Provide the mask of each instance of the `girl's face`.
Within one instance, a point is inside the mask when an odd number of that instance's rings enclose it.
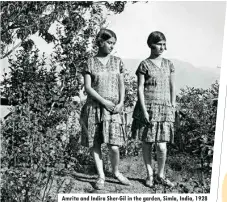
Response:
[[[116,39],[113,37],[109,39],[100,43],[100,49],[103,53],[108,54],[110,54],[112,51],[116,42]]]
[[[162,40],[162,41],[157,42],[159,43],[153,44],[152,44],[151,48],[152,46],[152,51],[154,55],[159,56],[163,53],[166,48],[166,41]]]

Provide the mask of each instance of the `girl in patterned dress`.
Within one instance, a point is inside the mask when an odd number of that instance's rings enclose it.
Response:
[[[110,54],[116,42],[117,38],[113,31],[106,29],[102,29],[98,34],[96,40],[98,48],[98,52],[96,56],[88,59],[87,64],[84,70],[85,90],[87,93],[87,100],[81,111],[81,115],[82,135],[81,142],[83,146],[92,147],[92,150],[98,174],[98,178],[95,185],[96,189],[104,189],[105,175],[103,169],[103,162],[101,152],[101,144],[105,142],[108,146],[111,164],[114,176],[124,185],[130,185],[129,180],[120,173],[118,168],[119,164],[119,146],[123,144],[125,140],[124,127],[124,121],[122,112],[124,101],[125,91],[123,75],[124,69],[123,63],[120,58]]]
[[[143,142],[142,146],[144,162],[147,172],[147,177],[145,185],[152,188],[154,180],[159,183],[172,187],[174,184],[164,177],[164,170],[166,159],[167,150],[166,143],[169,142],[173,142],[174,135],[175,103],[174,74],[174,68],[173,64],[170,60],[160,57],[165,49],[166,51],[166,39],[163,33],[156,31],[150,34],[148,38],[147,43],[152,52],[149,57],[141,62],[136,72],[138,80],[138,99],[133,113],[132,134],[132,138],[139,138]],[[152,144],[155,143],[157,154],[158,171],[156,176],[153,181],[153,170],[151,166],[151,158]]]

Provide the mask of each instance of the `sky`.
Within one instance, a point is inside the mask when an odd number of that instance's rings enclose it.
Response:
[[[136,59],[144,59],[149,55],[150,51],[146,43],[148,35],[153,31],[160,31],[165,34],[167,41],[167,50],[164,54],[164,57],[177,59],[185,61],[197,66],[204,66],[214,68],[221,65],[221,59],[223,42],[226,2],[193,1],[189,2],[185,1],[177,1],[173,2],[163,1],[154,1],[150,2],[141,2],[133,4],[128,3],[124,11],[121,14],[108,16],[109,28],[116,32],[118,39],[115,49],[117,55],[123,58]]]

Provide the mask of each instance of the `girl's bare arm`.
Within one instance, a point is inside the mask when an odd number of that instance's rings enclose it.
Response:
[[[124,78],[123,73],[120,74],[119,83],[119,103],[116,105],[114,110],[113,113],[120,113],[122,111],[124,104],[125,93]]]
[[[175,87],[175,73],[173,72],[171,72],[170,77],[170,98],[172,106],[176,107],[175,106],[175,100],[176,102],[175,98],[176,100]]]
[[[123,73],[120,74],[119,83],[119,92],[120,90],[119,95],[120,95],[119,104],[124,104],[125,94],[125,88],[124,81],[124,77]]]
[[[147,118],[146,116],[147,112],[146,105],[145,107],[144,94],[144,87],[145,79],[144,74],[139,73],[138,76],[138,96],[139,100],[142,110],[142,111],[145,116],[145,118]]]

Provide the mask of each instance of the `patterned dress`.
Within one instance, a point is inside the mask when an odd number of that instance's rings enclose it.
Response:
[[[147,142],[169,142],[173,143],[174,137],[174,131],[175,111],[171,104],[170,85],[170,75],[175,72],[172,62],[168,60],[163,58],[161,62],[161,67],[157,67],[152,61],[152,60],[148,58],[142,61],[137,69],[136,74],[140,73],[144,74],[145,78],[144,89],[144,99],[146,108],[149,115],[150,120],[150,124],[146,124],[142,110],[139,100],[137,102],[133,113],[132,134],[132,138],[141,140]]]
[[[123,114],[114,114],[105,109],[99,102],[95,100],[88,94],[87,100],[81,111],[81,117],[80,121],[82,128],[81,144],[84,146],[89,147],[93,146],[94,142],[102,143],[106,143],[114,145],[122,145],[125,139],[124,128],[124,119]],[[91,78],[91,87],[101,96],[105,99],[111,101],[115,104],[119,104],[119,83],[120,75],[124,70],[123,64],[121,59],[115,56],[110,55],[109,61],[104,66],[97,57],[90,58],[87,63],[87,65],[84,70],[84,73],[90,74]]]

